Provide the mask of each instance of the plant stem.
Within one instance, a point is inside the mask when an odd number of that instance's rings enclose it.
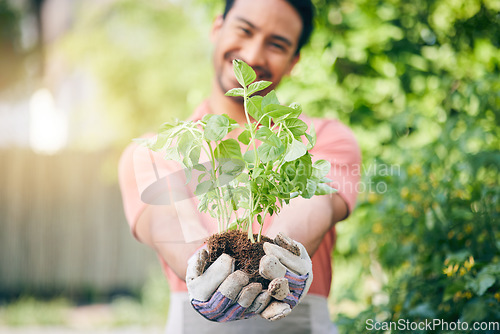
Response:
[[[257,151],[255,135],[257,124],[255,125],[255,129],[250,119],[247,109],[247,99],[248,101],[247,89],[248,88],[244,87],[244,110],[247,122],[249,126],[249,129],[251,137],[251,141],[254,148],[254,158],[255,156],[254,166],[257,166],[259,161]]]
[[[260,242],[261,240],[261,236],[265,219],[266,215],[267,215],[268,211],[270,205],[268,205],[263,212],[262,217],[262,224],[260,226],[258,235],[257,240],[257,242]]]
[[[226,230],[224,224],[225,226],[224,220],[225,222],[224,212],[222,209],[222,205],[220,191],[217,176],[215,162],[215,157],[214,152],[209,141],[207,141],[208,146],[210,150],[209,149],[211,159],[212,171],[212,180],[214,183],[216,198],[217,206],[217,210],[218,232],[220,233]]]

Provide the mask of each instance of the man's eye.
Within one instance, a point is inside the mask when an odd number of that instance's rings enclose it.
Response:
[[[242,32],[246,35],[250,35],[251,33],[249,29],[242,27],[239,28],[241,32]]]
[[[282,44],[276,43],[271,43],[271,46],[276,49],[280,51],[285,51],[286,49]]]

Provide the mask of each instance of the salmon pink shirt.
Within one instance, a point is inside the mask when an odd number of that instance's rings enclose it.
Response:
[[[122,155],[119,165],[119,178],[125,214],[133,235],[137,238],[135,231],[135,226],[141,214],[148,205],[160,205],[169,199],[161,198],[162,185],[168,182],[168,175],[184,176],[184,172],[173,174],[173,170],[178,170],[172,161],[165,160],[161,152],[153,152],[134,143],[128,146]],[[331,163],[332,167],[327,177],[334,181],[330,184],[338,190],[338,194],[342,197],[351,213],[355,205],[360,178],[361,153],[356,140],[351,130],[337,120],[325,119],[312,119],[302,116],[301,118],[309,125],[313,121],[317,136],[317,142],[313,149],[309,151],[313,155],[313,160],[325,159]],[[312,257],[314,279],[308,293],[328,297],[330,290],[332,278],[332,263],[331,256],[335,243],[336,235],[334,226],[325,235],[319,247]],[[216,222],[207,214],[197,212],[197,198],[193,195],[191,189],[191,196],[184,196],[182,201],[176,203],[177,212],[181,216],[187,216],[184,221],[191,221],[189,217],[197,216],[207,230],[191,229],[184,235],[187,242],[201,239],[215,232]],[[185,282],[174,273],[163,259],[158,257],[169,282],[171,290],[175,292],[187,291]],[[206,100],[195,111],[190,120],[199,120],[211,111]],[[264,223],[264,232],[273,222],[273,217],[267,217]],[[254,232],[258,229],[254,225]]]

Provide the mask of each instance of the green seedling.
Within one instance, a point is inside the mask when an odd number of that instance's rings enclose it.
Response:
[[[138,141],[155,151],[165,152],[165,159],[178,161],[185,170],[187,182],[191,180],[193,170],[199,171],[198,182],[195,192],[199,199],[198,211],[208,213],[217,220],[219,233],[232,229],[247,231],[249,240],[255,242],[251,225],[256,220],[260,225],[257,241],[260,241],[265,216],[279,213],[281,207],[295,197],[310,198],[315,195],[331,194],[337,191],[327,184],[332,181],[326,177],[331,167],[329,162],[325,160],[312,161],[309,151],[315,144],[316,137],[313,125],[308,131],[308,125],[299,118],[302,111],[300,105],[296,103],[286,106],[281,105],[273,89],[265,97],[254,94],[272,85],[270,81],[256,81],[256,75],[252,68],[241,60],[233,60],[234,75],[242,87],[231,89],[225,95],[243,98],[245,115],[247,123],[242,126],[226,115],[208,114],[199,121],[177,121],[163,124],[156,138]],[[238,128],[241,133],[236,139],[226,139],[227,135]],[[209,162],[201,164],[200,159],[202,151],[209,157]]]

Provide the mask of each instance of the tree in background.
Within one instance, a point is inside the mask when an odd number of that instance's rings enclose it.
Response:
[[[298,101],[308,101],[303,108],[315,115],[334,115],[351,125],[357,134],[364,152],[364,192],[357,210],[349,222],[339,225],[339,245],[336,256],[345,266],[337,266],[336,278],[345,267],[362,277],[336,290],[337,303],[350,298],[367,305],[357,316],[340,316],[338,322],[346,333],[364,331],[366,318],[381,321],[440,319],[447,321],[490,321],[500,319],[500,203],[499,171],[500,161],[499,121],[500,101],[500,1],[452,1],[367,1],[357,0],[333,1],[317,0],[318,28],[297,72],[297,78],[285,88]],[[369,294],[358,286],[366,279],[377,280],[381,289]],[[359,265],[353,271],[351,261]]]
[[[156,0],[148,1],[120,0],[111,2],[86,5],[82,4],[75,24],[67,35],[56,47],[63,52],[76,68],[88,71],[95,80],[97,91],[95,104],[100,108],[99,123],[106,124],[105,129],[113,135],[113,145],[122,148],[134,138],[148,131],[155,132],[161,123],[178,118],[186,118],[210,90],[210,46],[208,40],[208,29],[202,29],[210,24],[203,15],[195,9],[187,15],[186,8],[164,1]]]

